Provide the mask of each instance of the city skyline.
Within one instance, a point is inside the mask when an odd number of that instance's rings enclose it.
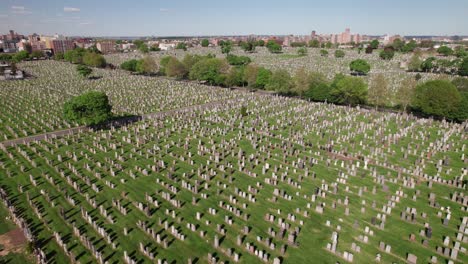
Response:
[[[440,3],[433,1],[421,1],[405,2],[400,0],[384,3],[377,3],[366,0],[351,3],[341,0],[333,0],[326,3],[309,3],[308,1],[296,0],[289,1],[287,5],[262,1],[249,2],[242,0],[232,3],[221,3],[210,0],[199,1],[195,3],[184,1],[173,1],[169,2],[141,0],[136,3],[121,3],[117,6],[109,1],[65,1],[58,3],[54,1],[7,0],[0,3],[0,32],[6,32],[10,29],[27,34],[35,33],[48,34],[63,34],[73,36],[187,36],[240,35],[256,34],[261,35],[308,35],[313,29],[320,33],[335,33],[342,32],[344,28],[350,28],[356,33],[371,35],[398,34],[403,35],[468,35],[468,2],[454,0],[446,1],[444,9],[439,9]]]

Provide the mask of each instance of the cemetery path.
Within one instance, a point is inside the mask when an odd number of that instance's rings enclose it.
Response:
[[[111,121],[108,125],[119,126],[138,121],[157,118],[161,118],[173,115],[177,113],[190,111],[195,110],[202,110],[240,100],[242,98],[235,98],[231,99],[228,99],[210,102],[203,104],[193,105],[181,108],[166,110],[163,111],[145,114],[140,116],[124,117]],[[66,136],[93,130],[91,127],[85,126],[80,126],[67,129],[54,131],[21,138],[13,139],[0,142],[0,147],[9,147],[18,145],[32,143],[30,142],[45,140],[49,138],[54,138]]]

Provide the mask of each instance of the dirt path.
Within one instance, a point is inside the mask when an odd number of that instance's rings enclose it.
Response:
[[[23,231],[19,228],[18,228],[1,235],[0,236],[0,245],[2,245],[4,249],[0,251],[0,256],[5,256],[9,254],[10,253],[18,252],[23,248],[27,241],[26,237],[24,235]]]

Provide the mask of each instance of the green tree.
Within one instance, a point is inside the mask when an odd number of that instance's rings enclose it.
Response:
[[[76,122],[80,124],[89,125],[95,125],[100,124],[108,120],[112,117],[112,107],[106,94],[102,92],[95,91],[91,91],[78,96],[74,97],[68,101],[64,105],[64,116],[67,121],[72,122]]]
[[[397,38],[393,41],[392,46],[394,49],[394,50],[398,51],[402,51],[403,48],[405,44],[405,42],[398,38]]]
[[[229,54],[232,50],[232,42],[228,40],[229,41],[224,41],[220,42],[221,50],[222,54]]]
[[[395,54],[394,50],[392,49],[394,48],[385,48],[385,49],[381,51],[379,55],[381,59],[385,60],[389,60],[393,59],[393,58]]]
[[[165,68],[166,68],[168,63],[171,58],[171,56],[165,56],[160,59],[160,73],[165,75]],[[188,70],[187,66],[186,67]]]
[[[327,50],[322,49],[321,51],[320,49],[320,55],[324,57],[327,57],[329,53]]]
[[[378,48],[380,44],[378,40],[375,39],[370,42],[370,47],[373,49],[378,49]]]
[[[274,40],[269,40],[266,45],[267,49],[272,53],[280,53],[282,50],[282,46],[279,44]]]
[[[373,52],[373,48],[369,45],[368,45],[365,50],[365,53],[368,54],[372,54]]]
[[[371,67],[370,66],[365,60],[361,59],[356,59],[358,60],[353,60],[350,64],[350,70],[354,73],[358,74],[359,75],[365,75],[368,73],[369,73]]]
[[[455,52],[452,49],[446,46],[440,46],[437,50],[437,51],[440,55],[447,56],[451,55]]]
[[[432,57],[430,57],[428,58],[422,62],[421,67],[421,69],[425,72],[429,72],[433,70],[435,66],[434,63],[436,60],[436,58]]]
[[[258,70],[257,79],[256,77],[255,86],[257,88],[264,89],[270,81],[272,74],[273,73],[269,70],[263,67],[260,67]]]
[[[268,83],[265,87],[268,90],[274,91],[280,94],[282,94],[287,95],[292,93],[292,88],[294,84],[292,79],[290,75],[287,71],[283,69],[280,69],[273,72]]]
[[[401,51],[405,53],[412,52],[416,49],[417,45],[416,41],[412,40],[411,41],[407,43],[403,46]]]
[[[310,40],[309,43],[309,47],[315,48],[319,48],[320,46],[320,42],[316,39],[312,39],[314,40]]]
[[[461,76],[468,76],[468,57],[465,57],[461,63],[458,69],[458,74]]]
[[[336,58],[343,58],[345,56],[345,52],[343,50],[337,49],[334,54]]]
[[[166,76],[170,77],[174,77],[178,79],[183,79],[188,73],[183,63],[181,63],[178,59],[174,57],[170,57],[170,58],[166,66],[165,67],[165,72]]]
[[[64,60],[64,53],[60,52],[58,52],[54,55],[54,59],[57,60]]]
[[[139,51],[145,54],[149,52],[149,49],[147,45],[143,43],[144,44],[139,45],[138,48]]]
[[[31,58],[40,58],[44,57],[44,53],[43,52],[39,50],[36,50],[32,52],[29,56]]]
[[[439,118],[445,118],[452,119],[457,111],[462,99],[460,94],[456,87],[450,82],[446,80],[432,80],[417,86],[414,95],[412,102],[412,107],[417,111],[429,116],[433,116]]]
[[[242,65],[246,65],[250,63],[251,63],[251,59],[249,57],[245,56],[238,56],[230,54],[229,53],[226,57],[227,60],[230,65],[240,66]]]
[[[136,72],[137,67],[138,63],[138,60],[134,59],[131,60],[127,61],[126,61],[120,65],[120,68],[128,71],[135,72]]]
[[[105,67],[107,63],[106,62],[105,58],[101,55],[96,53],[90,52],[86,52],[84,55],[82,60],[84,64],[92,67],[96,67],[101,68]]]
[[[194,65],[193,65],[191,70],[189,74],[190,79],[195,80],[206,81],[210,84],[215,85],[222,85],[225,83],[226,75],[229,69],[229,66],[226,60],[215,58],[211,58],[209,59],[204,59],[199,61]]]
[[[307,49],[308,48],[302,47],[301,47],[297,49],[297,52],[299,56],[306,56],[308,52]]]
[[[249,87],[255,87],[258,74],[259,70],[259,67],[255,65],[251,64],[250,64],[246,66],[244,72],[244,78],[247,83]]]
[[[415,54],[411,57],[411,58],[408,64],[408,70],[413,72],[417,72],[421,70],[421,68],[422,60],[421,60],[419,55]]]
[[[329,49],[332,48],[333,45],[330,41],[325,44],[325,48]]]
[[[12,60],[16,62],[20,62],[29,58],[29,53],[27,51],[23,50],[24,51],[20,51],[13,55]]]
[[[454,84],[459,92],[461,93],[465,93],[468,92],[468,78],[458,77],[457,77],[452,80],[452,84]]]
[[[240,110],[240,113],[242,117],[244,117],[248,115],[247,111],[247,107],[246,106],[242,106]]]
[[[141,74],[153,74],[157,73],[158,69],[158,67],[157,63],[154,58],[150,57],[151,56],[147,56],[137,62],[136,71]]]
[[[357,77],[344,76],[339,76],[334,82],[332,89],[330,93],[333,102],[338,104],[349,105],[353,106],[361,104],[366,104],[367,100],[367,96],[368,92],[367,85],[362,79]]]
[[[411,103],[414,93],[417,82],[414,78],[408,77],[401,82],[401,83],[396,93],[396,99],[403,109],[404,112],[406,112],[407,108]]]
[[[80,75],[86,78],[88,78],[88,76],[92,73],[92,69],[87,66],[83,65],[77,65],[76,69]]]
[[[309,74],[305,69],[304,67],[300,67],[302,68],[298,69],[293,79],[294,85],[291,91],[300,96],[303,96],[309,88],[310,84],[310,79]]]
[[[226,77],[226,86],[230,87],[239,86],[244,86],[248,83],[247,82],[245,78],[245,67],[243,66],[239,66],[241,67],[231,67]]]
[[[384,106],[388,103],[390,94],[388,83],[385,78],[383,74],[376,74],[371,80],[371,84],[368,93],[368,102],[377,107]]]
[[[176,47],[174,48],[179,49],[186,51],[187,49],[187,44],[183,42],[179,42],[176,46]]]
[[[265,46],[265,41],[260,39],[261,40],[256,41],[255,46],[257,46],[261,47]]]
[[[241,47],[245,52],[254,52],[256,47],[256,43],[254,39],[250,38],[245,42],[242,42]]]
[[[203,39],[201,42],[201,46],[204,47],[208,47],[209,45],[210,44],[208,39]]]

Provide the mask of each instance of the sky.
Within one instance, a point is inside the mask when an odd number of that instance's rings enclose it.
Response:
[[[341,33],[347,27],[351,28],[351,32],[370,35],[396,34],[405,35],[468,35],[468,0],[314,0],[237,0],[233,1],[213,0],[42,0],[0,0],[0,34],[5,34],[10,28],[22,34],[61,34],[69,36],[188,36],[211,35],[236,35],[261,34],[284,35],[288,34],[305,35],[315,30],[319,33]]]

